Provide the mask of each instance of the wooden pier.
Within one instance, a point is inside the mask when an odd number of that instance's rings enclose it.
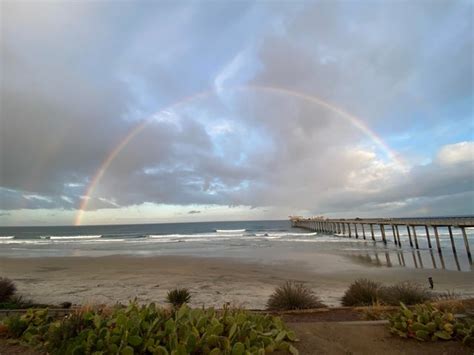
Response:
[[[374,241],[382,241],[385,245],[390,238],[397,247],[402,248],[402,243],[400,237],[400,228],[406,228],[408,235],[408,241],[411,248],[420,249],[419,239],[423,236],[417,234],[416,226],[423,228],[428,248],[433,250],[434,246],[441,255],[442,247],[440,241],[440,228],[446,228],[450,239],[453,254],[457,255],[453,232],[453,228],[457,228],[461,230],[465,248],[469,262],[472,266],[472,257],[469,242],[466,231],[467,227],[474,227],[474,217],[432,218],[378,218],[332,219],[321,217],[308,218],[294,217],[290,217],[292,226],[306,229],[317,232],[334,234],[340,236],[344,236],[367,239]],[[380,230],[380,240],[377,240],[374,230]],[[433,234],[437,245],[433,246],[431,238]]]

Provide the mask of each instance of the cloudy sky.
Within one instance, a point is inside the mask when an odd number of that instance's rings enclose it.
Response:
[[[253,1],[166,1],[148,2],[118,1],[3,1],[1,10],[0,225],[94,224],[286,218],[289,214],[339,216],[413,216],[474,214],[474,64],[473,5],[471,1]]]

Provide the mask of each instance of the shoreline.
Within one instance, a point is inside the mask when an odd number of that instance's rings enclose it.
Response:
[[[309,287],[329,306],[340,306],[339,300],[351,282],[358,278],[368,278],[388,284],[400,281],[414,281],[426,286],[426,280],[430,275],[435,280],[435,292],[453,291],[464,297],[474,297],[474,273],[444,270],[422,269],[361,267],[349,262],[340,262],[336,255],[320,254],[313,258],[327,256],[322,261],[339,263],[333,270],[321,269],[315,264],[309,263],[305,260],[289,263],[287,259],[279,262],[259,262],[246,259],[186,256],[127,256],[121,255],[94,257],[75,256],[69,257],[0,258],[1,276],[11,278],[16,284],[20,295],[39,303],[56,304],[68,301],[74,304],[109,304],[126,301],[136,298],[140,302],[155,302],[163,305],[167,290],[177,287],[187,287],[192,295],[191,305],[196,307],[207,306],[222,307],[225,303],[251,309],[263,309],[269,296],[275,288],[288,280],[303,282]]]

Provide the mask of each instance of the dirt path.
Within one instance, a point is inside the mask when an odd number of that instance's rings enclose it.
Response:
[[[420,342],[413,340],[406,340],[392,336],[386,326],[373,324],[368,325],[354,324],[348,324],[333,322],[324,322],[312,323],[306,322],[290,323],[286,324],[296,332],[300,341],[296,345],[301,355],[332,354],[382,354],[386,355],[393,354],[411,354],[415,355],[424,354],[442,354],[447,355],[452,354],[460,355],[464,354],[469,355],[474,353],[474,349],[464,346],[459,342],[452,341],[428,343]]]

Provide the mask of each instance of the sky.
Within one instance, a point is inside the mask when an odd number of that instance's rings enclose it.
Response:
[[[445,216],[474,214],[474,58],[473,3],[469,1],[200,1],[4,1],[0,2],[1,15],[0,112],[0,225],[52,225],[187,222],[229,220],[286,219],[289,215],[343,217]]]

